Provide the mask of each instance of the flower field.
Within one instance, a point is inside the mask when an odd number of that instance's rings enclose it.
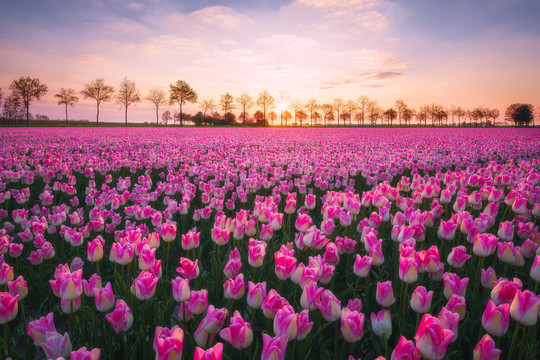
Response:
[[[538,359],[540,355],[539,295],[540,269],[540,130],[532,129],[465,130],[461,129],[149,129],[151,128],[37,129],[3,129],[0,138],[0,331],[0,357],[16,359],[320,359]]]

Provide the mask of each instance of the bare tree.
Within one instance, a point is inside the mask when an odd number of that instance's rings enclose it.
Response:
[[[349,125],[353,126],[352,125],[352,121],[353,113],[357,108],[357,103],[353,100],[348,100],[346,104],[345,108],[348,114],[349,121]]]
[[[10,85],[10,89],[14,92],[18,93],[24,106],[26,110],[26,125],[29,126],[29,109],[30,103],[34,100],[38,100],[47,93],[48,87],[44,84],[37,78],[32,78],[28,76],[26,77],[20,77],[19,79],[13,80]]]
[[[79,101],[79,99],[75,94],[75,90],[70,88],[67,89],[62,87],[58,93],[54,95],[58,100],[58,105],[65,105],[66,125],[67,127],[68,121],[68,106],[74,107],[74,104]]]
[[[127,127],[128,111],[128,107],[137,103],[141,101],[140,92],[136,88],[135,82],[129,80],[125,76],[122,82],[121,82],[117,93],[116,94],[116,102],[124,107],[125,117],[125,124]]]
[[[410,125],[412,119],[415,115],[415,111],[414,110],[407,107],[407,108],[403,110],[402,118],[406,125]]]
[[[253,98],[247,93],[245,92],[236,98],[237,105],[238,104],[239,105],[242,112],[242,119],[244,126],[246,123],[246,116],[247,112],[254,104]]]
[[[310,121],[312,127],[313,125],[313,118],[314,112],[319,109],[319,106],[314,98],[310,98],[306,104],[306,108],[307,110],[310,114]]]
[[[395,106],[397,110],[397,112],[399,124],[400,128],[402,125],[402,119],[403,113],[407,108],[407,104],[402,100],[398,100],[395,102]]]
[[[337,114],[336,119],[337,117],[337,125],[339,128],[340,113],[344,106],[344,103],[342,99],[341,98],[337,98],[335,99],[334,100],[333,107]]]
[[[197,103],[197,93],[191,87],[188,83],[183,80],[179,80],[174,84],[170,84],[169,95],[169,102],[171,105],[175,103],[179,104],[179,118],[180,126],[183,126],[183,115],[182,108],[184,104],[189,103]]]
[[[302,126],[305,120],[306,121],[308,117],[308,116],[306,112],[302,109],[299,109],[296,114],[295,125],[297,120],[299,124],[299,126]]]
[[[284,120],[283,116],[284,110],[285,112],[288,106],[289,106],[290,96],[286,91],[281,90],[276,98],[276,102],[277,102],[280,113],[281,126],[283,126],[283,120]],[[285,125],[287,124],[285,121]]]
[[[367,103],[366,110],[365,110],[369,117],[371,125],[374,126],[381,115],[382,110],[377,101],[376,100],[372,100]]]
[[[168,111],[163,112],[162,116],[162,120],[166,126],[169,123],[167,122],[173,119],[171,112],[167,110]]]
[[[114,94],[114,90],[112,86],[106,85],[103,78],[99,78],[85,85],[81,93],[85,99],[94,99],[96,102],[97,111],[96,114],[96,125],[100,124],[99,123],[99,109],[101,102],[107,102],[111,100]]]
[[[390,108],[383,112],[384,117],[388,120],[390,126],[394,125],[393,124],[393,120],[396,118],[397,114],[396,110],[392,108]],[[400,125],[401,127],[401,124]]]
[[[17,119],[21,119],[25,114],[24,106],[23,105],[20,96],[17,92],[12,92],[11,95],[5,98],[3,104],[3,110],[2,114],[4,118],[5,118],[9,121]]]
[[[257,105],[262,108],[263,112],[263,123],[267,124],[266,123],[266,115],[267,111],[274,108],[275,106],[275,100],[273,96],[271,96],[267,89],[262,92],[259,95],[256,102]]]
[[[200,105],[201,108],[203,113],[203,123],[206,123],[206,114],[209,110],[210,112],[213,111],[216,107],[216,105],[213,99],[206,99],[201,102]]]
[[[290,103],[290,109],[293,111],[294,115],[294,125],[296,128],[297,124],[297,119],[299,111],[303,108],[303,104],[298,100],[295,100]]]
[[[226,123],[229,123],[230,116],[228,115],[233,108],[234,110],[234,100],[233,96],[229,93],[225,93],[227,94],[221,95],[220,101],[220,105],[222,109],[224,112],[224,117],[223,117]]]
[[[322,113],[324,123],[325,127],[327,125],[327,121],[332,113],[333,113],[334,109],[332,105],[330,104],[324,104],[322,105],[321,105],[320,109]]]
[[[427,120],[428,116],[431,112],[431,106],[429,105],[424,105],[420,107],[417,113],[417,117],[419,121],[420,125],[423,121],[424,122],[424,126],[427,127]]]
[[[159,107],[166,104],[166,94],[164,90],[153,88],[155,89],[150,89],[149,94],[145,97],[145,101],[146,100],[153,103],[156,109],[156,126],[159,126]]]
[[[360,116],[359,121],[360,119],[363,127],[365,119],[365,114],[370,101],[369,97],[362,95],[357,99],[358,109],[360,112],[361,118]]]

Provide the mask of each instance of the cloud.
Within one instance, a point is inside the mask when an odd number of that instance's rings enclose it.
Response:
[[[332,89],[344,85],[359,85],[362,87],[382,87],[383,85],[379,83],[373,83],[372,80],[387,80],[404,76],[404,74],[399,72],[367,72],[365,73],[361,73],[354,76],[350,77],[341,78],[324,82],[320,87],[320,89]]]

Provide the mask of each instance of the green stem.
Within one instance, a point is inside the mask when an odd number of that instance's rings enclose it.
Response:
[[[524,348],[527,348],[525,340],[527,332],[529,328],[530,327],[524,326],[523,325],[522,336],[522,342],[520,347],[519,345],[520,350],[519,351],[518,359],[524,359],[523,354]]]
[[[507,359],[509,360],[512,359],[513,351],[517,335],[520,329],[520,324],[518,323],[516,323],[516,328],[515,328],[511,343]]]
[[[11,353],[11,342],[9,328],[9,322],[6,321],[4,325],[4,335],[6,343],[6,347],[7,353],[6,352],[7,357],[10,357]]]
[[[167,245],[167,253],[166,264],[165,275],[166,279],[169,279],[169,266],[170,252],[171,242],[168,242]]]
[[[408,286],[410,284],[406,283],[404,291],[402,298],[402,303],[401,318],[403,319],[405,315],[405,314],[406,305]]]
[[[21,311],[21,315],[22,319],[23,327],[24,340],[25,350],[27,353],[26,355],[28,356],[27,346],[28,344],[28,335],[26,330],[27,328],[26,323],[25,310],[23,301],[20,301]]]
[[[334,343],[334,351],[335,359],[338,359],[338,335],[340,323],[339,321],[335,321],[335,326]]]
[[[70,339],[72,343],[74,342],[73,323],[73,300],[70,300],[70,305],[69,324],[69,333]]]

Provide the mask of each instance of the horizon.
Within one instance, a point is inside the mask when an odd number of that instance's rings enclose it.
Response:
[[[383,0],[347,1],[328,0],[252,1],[239,0],[224,2],[207,0],[198,2],[161,0],[142,2],[96,0],[87,4],[50,0],[6,3],[0,18],[0,55],[3,60],[0,82],[4,99],[9,93],[9,83],[21,76],[38,77],[50,90],[41,100],[31,102],[30,113],[47,115],[52,119],[64,119],[64,108],[57,105],[54,95],[62,87],[76,89],[80,100],[69,112],[70,119],[94,121],[95,117],[95,102],[83,99],[80,93],[84,84],[100,77],[116,89],[124,76],[135,82],[144,99],[151,87],[168,91],[169,84],[183,79],[199,94],[199,101],[212,98],[218,104],[220,95],[230,92],[235,98],[245,91],[255,99],[266,88],[274,96],[283,91],[303,102],[313,97],[320,104],[330,102],[339,97],[346,101],[367,94],[386,110],[400,99],[416,110],[424,104],[438,103],[448,108],[454,104],[469,110],[479,106],[498,109],[503,119],[505,108],[514,103],[529,103],[538,108],[537,96],[540,92],[540,73],[536,70],[540,57],[540,29],[537,25],[540,3],[533,0],[511,1],[504,0],[468,2]],[[145,100],[129,109],[129,122],[154,122],[155,108]],[[122,105],[105,103],[100,106],[100,122],[123,122]],[[193,114],[200,110],[198,104],[188,104],[184,112]],[[163,106],[160,111],[176,111],[179,106]]]

